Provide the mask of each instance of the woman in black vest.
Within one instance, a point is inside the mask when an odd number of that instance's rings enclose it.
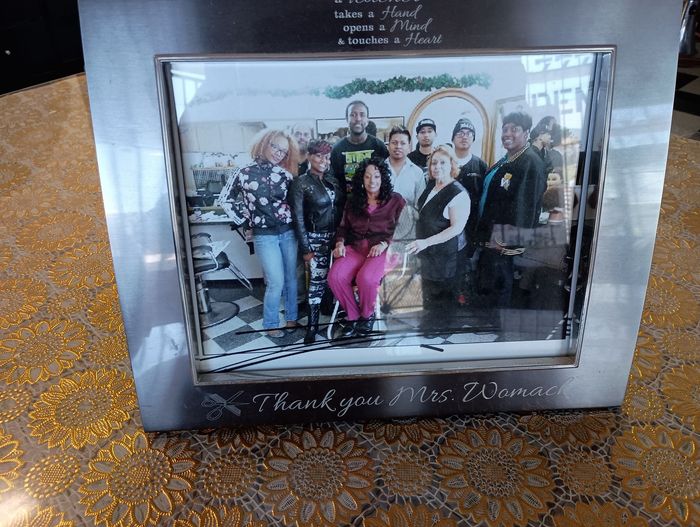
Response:
[[[421,274],[424,314],[422,326],[426,333],[433,334],[440,329],[438,325],[439,321],[444,322],[451,307],[451,301],[454,297],[455,281],[457,270],[458,236],[464,229],[469,216],[470,206],[469,196],[464,188],[456,179],[459,173],[456,156],[449,146],[441,145],[429,156],[428,169],[431,180],[418,201],[419,216],[416,226],[416,240],[407,245],[407,251],[412,254],[418,254],[421,264]]]

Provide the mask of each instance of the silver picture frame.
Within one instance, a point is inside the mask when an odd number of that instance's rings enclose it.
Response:
[[[541,7],[503,0],[484,8],[479,2],[418,0],[402,15],[388,6],[350,0],[331,2],[317,0],[298,5],[274,1],[253,7],[244,1],[217,1],[203,6],[192,0],[141,4],[125,1],[80,0],[80,12],[96,148],[119,295],[144,428],[151,431],[264,423],[400,417],[477,412],[615,406],[622,402],[642,311],[662,191],[673,97],[678,18],[674,10],[652,1],[589,2],[584,6],[569,0]],[[591,258],[585,270],[585,297],[580,300],[580,334],[574,335],[575,352],[559,357],[522,359],[505,364],[492,360],[457,361],[398,368],[391,364],[367,369],[323,371],[202,374],[194,363],[196,298],[187,275],[191,259],[182,188],[177,187],[183,164],[177,141],[178,124],[166,73],[173,61],[289,60],[433,57],[547,53],[582,52],[595,54],[590,125],[581,154],[582,188],[590,187],[586,178],[595,177],[596,206],[589,212],[596,228],[588,241]],[[396,23],[383,27],[371,18],[390,18],[421,19],[422,28],[409,32]],[[337,10],[358,12],[366,23],[350,26]],[[640,48],[637,35],[645,33],[648,45]],[[283,20],[286,30],[267,34]],[[577,247],[585,234],[578,228]]]

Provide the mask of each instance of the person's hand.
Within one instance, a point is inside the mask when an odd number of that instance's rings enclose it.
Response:
[[[424,239],[417,239],[409,243],[406,247],[406,251],[410,254],[416,254],[428,247],[427,241]]]
[[[304,261],[304,262],[308,263],[314,258],[315,254],[313,251],[312,251],[309,252],[304,254],[302,257]]]
[[[245,229],[244,232],[245,242],[252,242],[253,240],[253,230],[251,229]]]
[[[381,255],[388,247],[388,243],[384,241],[383,241],[371,247],[368,253],[369,258],[370,257],[375,257]]]
[[[335,247],[334,251],[333,252],[334,257],[337,258],[344,257],[346,254],[346,250],[345,246],[343,242],[338,242]]]

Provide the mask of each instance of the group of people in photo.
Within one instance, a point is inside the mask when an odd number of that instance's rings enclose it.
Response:
[[[252,162],[234,171],[219,195],[219,203],[228,213],[239,202],[264,273],[263,330],[275,339],[298,327],[297,290],[297,264],[299,253],[307,268],[308,322],[304,342],[311,343],[317,339],[322,299],[328,287],[346,314],[340,337],[368,336],[375,328],[375,302],[382,277],[406,255],[416,255],[421,279],[422,309],[421,328],[425,334],[438,333],[446,317],[456,306],[463,305],[473,285],[493,307],[510,307],[513,300],[514,260],[527,251],[521,231],[535,229],[539,224],[549,178],[562,177],[562,155],[551,148],[562,138],[556,119],[547,117],[533,128],[531,116],[519,110],[502,117],[501,141],[506,154],[490,167],[470,150],[476,138],[476,128],[468,118],[459,118],[454,125],[450,144],[436,144],[437,124],[428,117],[417,122],[414,132],[400,125],[389,129],[387,144],[369,132],[369,107],[358,99],[346,105],[347,135],[335,143],[313,138],[313,131],[301,126],[286,130],[263,129],[256,137],[251,148]],[[283,296],[285,324],[280,325],[279,310]],[[562,208],[558,200],[550,196],[549,202]]]

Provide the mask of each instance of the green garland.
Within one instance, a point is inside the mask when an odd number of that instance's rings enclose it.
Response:
[[[330,86],[322,89],[318,88],[310,88],[290,90],[283,88],[277,88],[264,91],[266,95],[277,97],[286,97],[310,95],[317,96],[324,96],[334,99],[340,99],[352,97],[358,93],[375,94],[385,94],[400,91],[408,92],[421,91],[428,91],[446,88],[467,88],[473,86],[480,86],[488,89],[491,84],[491,77],[486,74],[473,74],[457,77],[447,74],[442,74],[431,77],[414,77],[410,78],[403,76],[394,77],[381,81],[371,81],[364,78],[359,78],[340,86]],[[249,96],[255,96],[264,92],[258,87],[247,90],[241,90],[238,95]]]
[[[328,87],[322,92],[328,97],[334,99],[341,99],[351,97],[358,93],[375,94],[384,94],[399,91],[409,92],[418,91],[427,91],[445,88],[467,88],[473,86],[479,86],[489,88],[492,80],[487,74],[472,74],[460,77],[444,74],[432,77],[416,77],[408,78],[404,76],[393,77],[383,81],[371,81],[364,78],[358,78],[342,86]]]

